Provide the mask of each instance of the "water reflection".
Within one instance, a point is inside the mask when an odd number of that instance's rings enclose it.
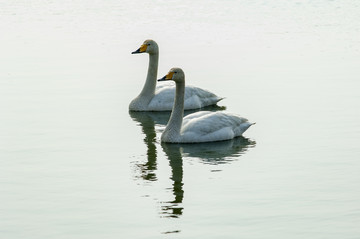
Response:
[[[255,146],[256,142],[245,138],[241,137],[226,141],[195,144],[169,144],[165,143],[159,144],[157,140],[156,133],[160,133],[165,126],[170,116],[170,112],[129,112],[132,119],[137,122],[145,136],[143,140],[147,148],[147,156],[146,161],[139,161],[135,162],[136,172],[140,172],[140,176],[135,176],[146,181],[158,181],[156,174],[157,166],[157,145],[161,145],[162,149],[169,160],[169,165],[171,169],[171,175],[172,185],[171,189],[173,200],[161,201],[161,217],[179,218],[182,214],[184,209],[182,205],[184,196],[183,181],[183,158],[194,158],[205,164],[218,164],[229,163],[243,154],[250,148]],[[206,109],[209,110],[224,110],[225,107],[214,106]],[[195,111],[186,111],[186,115]]]

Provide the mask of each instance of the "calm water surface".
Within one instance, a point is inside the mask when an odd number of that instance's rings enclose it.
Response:
[[[356,1],[211,1],[206,3],[189,1],[77,1],[4,1],[0,3],[0,109],[0,238],[231,238],[358,238],[360,234],[360,148],[360,82],[360,4]],[[195,145],[177,145],[161,144],[159,140],[170,113],[128,113],[128,103],[140,92],[146,76],[148,55],[130,55],[147,38],[155,39],[160,47],[159,78],[175,65],[185,70],[187,83],[208,89],[226,98],[211,110],[224,110],[240,114],[257,123],[241,137],[230,141]]]

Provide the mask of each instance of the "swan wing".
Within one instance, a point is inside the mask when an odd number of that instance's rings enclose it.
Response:
[[[184,107],[185,110],[201,108],[211,105],[215,104],[223,98],[217,96],[213,93],[209,91],[197,87],[191,86],[185,86]],[[170,83],[166,84],[159,84],[156,89],[155,95],[154,96],[149,104],[149,109],[155,111],[171,111],[174,103],[175,91],[175,85]]]
[[[217,112],[201,111],[189,115],[184,118],[181,133],[182,142],[205,142],[225,140],[231,139],[235,137],[239,136],[248,129],[251,125],[247,119],[234,114],[223,112]]]
[[[184,109],[191,109],[202,108],[207,106],[216,104],[216,103],[222,99],[222,98],[207,90],[198,87],[190,86],[186,86],[185,88]]]

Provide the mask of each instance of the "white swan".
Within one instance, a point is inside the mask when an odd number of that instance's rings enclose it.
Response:
[[[174,101],[175,89],[174,85],[165,84],[157,87],[156,85],[159,54],[159,49],[157,43],[152,40],[146,40],[137,51],[132,52],[132,54],[141,53],[149,53],[149,66],[146,81],[140,94],[136,98],[132,100],[129,106],[129,110],[134,111],[169,111],[172,109]],[[207,106],[215,104],[223,98],[221,98],[208,91],[197,87],[189,86],[185,88],[185,101],[184,108],[185,110],[201,108]]]
[[[184,99],[185,77],[184,72],[179,68],[172,68],[166,76],[158,80],[159,81],[173,80],[176,84],[176,90],[175,101],[171,115],[167,125],[161,137],[161,142],[178,143],[193,143],[217,141],[228,140],[238,136],[241,136],[253,123],[248,122],[248,120],[234,114],[219,112],[202,111],[190,114],[183,118],[184,108]]]

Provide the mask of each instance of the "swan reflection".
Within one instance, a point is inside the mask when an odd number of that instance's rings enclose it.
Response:
[[[200,143],[192,144],[177,144],[179,148],[182,152],[185,157],[199,158],[203,163],[214,164],[219,164],[226,163],[232,161],[237,157],[243,154],[250,148],[255,146],[256,142],[247,138],[241,136],[235,138],[231,140],[220,141],[216,142]]]
[[[168,158],[172,173],[170,178],[172,181],[172,192],[175,200],[170,201],[162,202],[162,210],[161,214],[166,217],[178,217],[182,214],[183,210],[182,203],[184,194],[183,185],[183,163],[182,156],[181,152],[177,146],[173,144],[162,144],[163,149]]]
[[[245,152],[251,147],[255,147],[256,142],[243,137],[238,137],[231,140],[216,142],[196,144],[176,144],[162,143],[161,145],[169,161],[172,172],[172,178],[173,184],[172,192],[174,197],[174,201],[163,202],[164,206],[162,206],[162,212],[163,216],[176,217],[182,216],[183,208],[181,204],[184,198],[183,181],[183,158],[189,159],[190,158],[197,158],[201,160],[201,162],[208,164],[217,164],[230,162]]]
[[[147,162],[136,162],[136,170],[140,170],[140,177],[146,180],[151,181],[155,181],[157,180],[155,172],[157,168],[157,162],[156,164],[157,156],[157,151],[155,143],[156,142],[155,119],[156,115],[152,112],[135,112],[129,111],[130,115],[132,119],[136,121],[141,127],[143,133],[144,133],[145,137],[143,140],[147,148]],[[158,115],[159,119],[157,120],[166,120],[167,115],[163,114],[162,115]]]
[[[156,177],[158,149],[156,147],[160,145],[168,160],[171,171],[171,177],[172,185],[170,189],[173,199],[164,201],[160,200],[161,210],[160,215],[164,217],[179,218],[183,213],[184,209],[182,203],[184,198],[183,179],[184,174],[183,169],[183,159],[196,159],[205,164],[221,164],[228,163],[237,159],[250,148],[255,146],[256,142],[243,137],[238,137],[231,140],[216,142],[189,144],[173,144],[163,143],[159,144],[157,140],[157,133],[161,133],[165,126],[170,115],[170,112],[129,112],[132,119],[140,126],[145,136],[143,140],[147,148],[147,156],[145,161],[134,161],[136,174],[141,174],[134,176],[147,182],[160,180]],[[213,106],[205,110],[223,110],[225,107]],[[186,115],[195,111],[185,111]]]

